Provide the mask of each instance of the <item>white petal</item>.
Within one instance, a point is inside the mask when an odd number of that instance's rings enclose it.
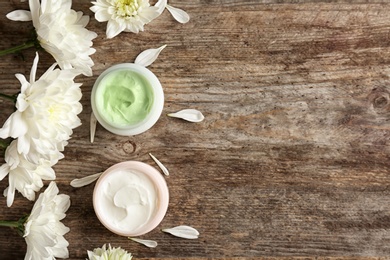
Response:
[[[22,10],[16,10],[7,14],[6,16],[9,20],[16,21],[31,21],[32,19],[31,13],[30,11]]]
[[[15,186],[13,180],[12,180],[10,181],[9,182],[9,186],[7,192],[7,206],[10,207],[12,206],[14,200],[15,192]]]
[[[21,92],[24,93],[26,89],[30,84],[29,83],[23,74],[21,74],[17,73],[16,75],[15,73],[15,77],[18,79],[22,86],[21,88]]]
[[[176,21],[180,22],[181,23],[187,23],[190,19],[189,15],[184,10],[177,8],[171,6],[167,4],[166,7],[168,11],[169,11]]]
[[[109,20],[107,24],[106,32],[106,36],[109,40],[110,39],[116,36],[123,31],[126,27],[127,26],[123,23],[119,23],[113,20]]]
[[[95,134],[96,130],[97,120],[93,112],[92,111],[90,118],[90,142],[93,143],[94,141]]]
[[[30,0],[29,3],[29,5],[33,22],[34,26],[35,26],[34,22],[35,23],[39,21],[40,11],[40,7],[41,5],[39,0]]]
[[[145,245],[146,247],[153,248],[157,247],[158,243],[156,241],[150,240],[146,240],[134,238],[129,237],[127,238],[135,242]]]
[[[25,155],[29,153],[31,145],[30,140],[30,138],[26,138],[26,137],[27,136],[23,135],[18,138],[17,147],[18,153],[22,154],[26,154]]]
[[[0,181],[4,179],[4,178],[9,172],[10,168],[8,164],[3,164],[0,168]]]
[[[158,12],[158,7],[150,7],[146,9],[145,9],[141,12],[138,15],[139,20],[144,24],[146,24],[150,22],[159,16],[161,13]]]
[[[6,121],[3,126],[0,130],[0,137],[4,139],[5,138],[11,137],[13,138],[17,138],[23,135],[28,131],[26,123],[23,119],[22,116],[22,112],[21,114],[18,110],[9,116],[9,117]]]
[[[16,107],[20,112],[24,112],[27,108],[29,104],[27,102],[25,96],[25,94],[20,93],[17,97]]]
[[[78,11],[77,13],[79,18],[78,23],[80,25],[84,27],[86,27],[88,24],[90,20],[90,17],[87,15],[83,15],[83,12]]]
[[[160,53],[167,45],[164,45],[160,47],[155,49],[149,49],[142,52],[136,58],[134,63],[142,66],[146,67],[152,64],[158,57]]]
[[[158,1],[155,5],[157,8],[158,6],[158,12],[161,14],[163,12],[167,5],[167,0],[158,0]]]
[[[34,59],[32,69],[31,67],[30,78],[30,84],[33,84],[35,81],[36,74],[39,58],[38,52],[36,52],[36,55]]]
[[[28,221],[25,225],[25,232],[23,236],[24,237],[28,236],[30,234],[31,224],[32,226],[32,221]]]
[[[197,239],[199,235],[199,232],[194,228],[189,226],[183,225],[172,228],[166,229],[161,230],[164,232],[169,233],[175,236],[188,239]]]
[[[95,19],[100,22],[104,22],[108,21],[111,17],[109,13],[108,13],[106,9],[98,9],[95,13]],[[92,11],[92,8],[91,9]]]
[[[178,118],[191,122],[200,122],[204,120],[204,118],[203,114],[199,111],[195,109],[185,109],[178,112],[168,114],[168,116]]]
[[[163,172],[164,174],[168,176],[169,174],[169,172],[167,168],[154,156],[150,153],[149,154],[152,159],[153,159]]]
[[[90,175],[80,179],[75,179],[70,182],[70,184],[71,186],[76,188],[85,186],[93,182],[99,178],[102,173],[103,172],[91,175]]]

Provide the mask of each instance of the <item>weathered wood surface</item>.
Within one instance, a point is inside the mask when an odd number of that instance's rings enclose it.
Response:
[[[346,256],[375,257],[390,255],[390,150],[389,146],[390,128],[390,5],[383,1],[321,1],[292,1],[300,4],[281,4],[277,1],[171,1],[172,5],[187,10],[192,20],[184,25],[175,22],[167,12],[146,27],[146,31],[137,35],[123,33],[111,40],[105,38],[105,23],[99,23],[92,17],[88,27],[100,36],[93,42],[97,52],[94,56],[94,76],[77,78],[82,85],[84,110],[80,115],[84,125],[76,129],[65,151],[65,158],[56,165],[57,183],[61,192],[70,195],[72,203],[64,222],[72,231],[65,236],[69,242],[70,259],[86,259],[86,251],[107,243],[125,248],[139,258],[218,258],[276,256]],[[168,213],[159,228],[185,224],[195,227],[202,233],[198,240],[181,240],[156,230],[142,237],[158,241],[158,248],[149,249],[111,233],[98,222],[92,206],[93,185],[78,189],[69,186],[70,180],[102,171],[115,163],[128,160],[137,160],[155,165],[148,155],[150,151],[169,168],[171,174],[167,179],[171,196]],[[161,80],[166,98],[163,115],[150,131],[135,137],[117,137],[98,126],[94,145],[89,142],[90,94],[94,81],[103,70],[114,64],[133,61],[142,50],[158,47],[163,44],[169,45],[150,68]],[[32,24],[7,21],[5,14],[15,9],[27,8],[27,4],[15,0],[0,2],[0,49],[7,48],[26,40]],[[1,92],[12,94],[18,91],[20,86],[13,74],[18,73],[29,74],[35,50],[23,51],[24,57],[11,55],[0,58]],[[26,247],[24,241],[15,231],[3,227],[0,231],[0,259],[23,259]],[[31,209],[33,204],[18,194],[12,207],[7,209],[5,198],[0,197],[0,219],[16,219]],[[164,116],[183,108],[196,108],[204,113],[206,120],[197,125]],[[92,16],[89,0],[74,1],[73,8]],[[0,102],[0,124],[12,113],[12,103]],[[41,52],[39,74],[54,62],[50,56]],[[0,182],[0,191],[7,187],[7,178]]]

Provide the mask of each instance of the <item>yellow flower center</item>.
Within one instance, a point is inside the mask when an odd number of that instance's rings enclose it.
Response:
[[[52,104],[54,105],[51,105],[48,109],[49,117],[48,117],[50,121],[57,121],[59,117],[58,118],[59,112],[60,110],[61,112],[61,107],[58,105]]]
[[[137,15],[140,4],[139,6],[138,0],[117,0],[115,6],[116,12],[118,16],[124,17],[128,17]]]

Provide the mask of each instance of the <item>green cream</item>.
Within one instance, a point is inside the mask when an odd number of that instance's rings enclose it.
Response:
[[[96,108],[103,119],[110,124],[117,127],[125,127],[136,124],[144,120],[149,113],[152,107],[154,99],[154,95],[152,87],[146,78],[140,74],[131,70],[123,69],[108,73],[99,83],[96,92]]]

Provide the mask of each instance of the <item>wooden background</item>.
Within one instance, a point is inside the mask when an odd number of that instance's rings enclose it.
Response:
[[[93,77],[78,76],[77,81],[83,84],[83,111],[80,115],[83,125],[76,129],[61,161],[55,167],[60,192],[70,195],[72,204],[63,222],[72,230],[65,236],[69,242],[70,259],[86,259],[86,251],[110,243],[130,251],[137,258],[219,258],[223,259],[266,256],[303,257],[378,257],[390,255],[390,113],[390,1],[363,1],[197,0],[170,1],[171,5],[187,10],[192,20],[184,25],[175,22],[167,11],[139,34],[123,33],[113,39],[105,39],[106,23],[98,23],[89,9],[91,1],[81,0],[73,2],[73,8],[92,17],[87,28],[99,34],[93,44],[97,51],[92,57],[95,63]],[[157,240],[159,247],[150,249],[109,232],[98,221],[92,206],[93,185],[77,189],[68,186],[71,180],[102,171],[116,163],[128,160],[138,160],[156,166],[148,155],[151,151],[172,173],[167,179],[171,195],[168,213],[159,228],[141,238]],[[157,124],[146,133],[132,137],[115,136],[98,126],[94,145],[89,142],[90,93],[94,82],[101,72],[114,64],[133,61],[140,51],[168,44],[156,62],[149,67],[159,78],[164,88],[166,100],[163,113]],[[14,9],[28,9],[28,4],[16,0],[0,2],[0,48],[4,49],[21,43],[28,38],[32,24],[8,21],[4,16]],[[35,52],[31,49],[23,52],[23,56],[11,55],[0,58],[0,88],[2,93],[15,94],[21,87],[13,74],[18,73],[29,74]],[[26,248],[24,239],[8,228],[0,228],[0,259],[23,259]],[[33,204],[18,193],[13,206],[7,209],[5,197],[0,198],[0,219],[17,219],[32,208]],[[163,233],[158,230],[183,224],[191,225],[201,232],[199,240],[184,240]],[[202,123],[194,124],[167,117],[168,113],[186,108],[195,108],[203,112],[206,118]],[[13,112],[12,103],[5,101],[0,103],[0,125]],[[55,61],[47,54],[40,51],[39,76]],[[8,186],[5,178],[0,184],[0,192]]]

